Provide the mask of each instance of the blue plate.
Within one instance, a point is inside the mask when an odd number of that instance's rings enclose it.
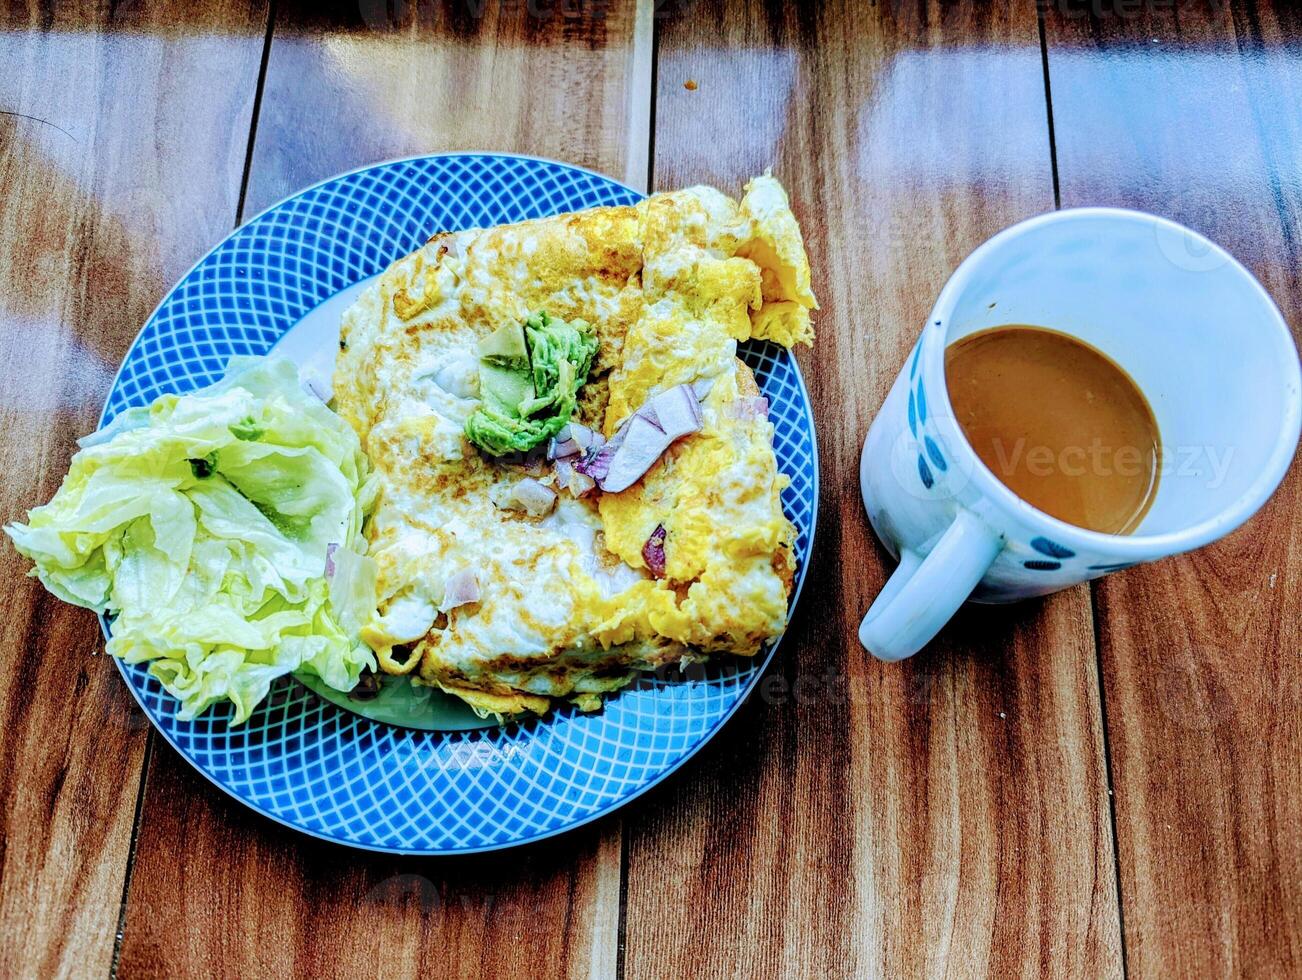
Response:
[[[215,707],[191,723],[177,719],[179,705],[142,666],[118,665],[133,693],[162,736],[209,780],[254,810],[297,830],[338,843],[396,853],[443,854],[490,850],[545,838],[597,818],[649,789],[689,758],[716,732],[753,689],[777,646],[752,659],[728,658],[684,674],[648,675],[590,715],[565,707],[542,719],[488,729],[449,722],[441,731],[376,721],[323,698],[290,678],[279,684],[246,724],[232,728],[230,705]],[[604,176],[565,164],[509,155],[455,154],[406,159],[367,167],[320,183],[277,204],[238,229],[198,263],[163,300],[129,350],[107,400],[102,421],[165,393],[189,390],[218,380],[232,354],[264,354],[296,325],[323,309],[332,319],[348,292],[440,231],[492,225],[595,206],[635,203],[643,195]],[[817,450],[808,396],[793,356],[773,343],[748,343],[739,350],[770,402],[778,464],[792,481],[781,497],[798,531],[795,601],[803,584],[814,533],[818,484]]]

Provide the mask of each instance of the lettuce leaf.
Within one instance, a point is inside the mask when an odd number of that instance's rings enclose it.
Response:
[[[150,670],[182,704],[181,718],[190,719],[222,699],[235,704],[235,724],[246,720],[277,678],[294,671],[314,675],[336,690],[349,691],[375,659],[356,632],[374,610],[374,573],[369,574],[361,525],[374,497],[374,482],[354,431],[318,400],[301,390],[296,367],[285,359],[233,358],[223,381],[194,393],[163,396],[147,408],[131,410],[83,441],[59,490],[49,503],[30,512],[27,523],[5,526],[18,551],[35,562],[34,572],[51,592],[70,603],[115,615],[108,652],[131,663],[150,662]],[[325,574],[327,548],[333,544],[347,555],[348,578],[335,592],[345,609],[336,608]]]

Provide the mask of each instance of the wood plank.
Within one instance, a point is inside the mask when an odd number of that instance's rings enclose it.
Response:
[[[0,519],[18,519],[54,494],[78,438],[92,429],[124,351],[165,290],[234,219],[265,26],[266,9],[257,3],[214,3],[198,14],[175,2],[113,11],[91,4],[12,4],[0,9],[0,422],[6,438],[0,444]],[[24,574],[28,566],[5,541],[0,547],[0,600],[6,611],[0,633],[9,664],[0,674],[0,976],[107,975],[112,960],[148,728],[109,658],[92,655],[104,646],[95,616],[60,603]],[[215,90],[204,80],[219,72],[225,83]]]
[[[1036,10],[1028,3],[762,5],[719,0],[663,21],[659,41],[654,180],[662,188],[703,180],[731,190],[768,165],[786,183],[806,234],[822,306],[817,346],[799,355],[814,399],[822,457],[822,501],[815,565],[767,693],[749,706],[699,759],[626,819],[628,838],[626,976],[1118,975],[1119,931],[1089,591],[1079,588],[1042,602],[963,612],[930,649],[903,665],[877,664],[856,643],[856,624],[891,567],[867,525],[857,491],[861,440],[947,275],[969,251],[999,228],[1054,205]]]
[[[574,4],[444,2],[388,4],[403,17],[390,23],[379,0],[290,4],[278,16],[253,162],[246,213],[251,215],[309,183],[379,160],[416,154],[497,149],[524,152],[585,166],[645,189],[649,135],[652,10],[651,0]]]
[[[425,976],[462,980],[485,978],[614,976],[620,872],[620,832],[617,818],[574,832],[562,840],[490,855],[440,860],[400,858],[354,851],[308,838],[267,821],[221,793],[164,745],[153,752],[120,964],[122,977],[180,977],[219,974],[239,978]]]
[[[1302,974],[1302,521],[1302,470],[1296,464],[1281,489],[1254,521],[1213,547],[1105,579],[1096,592],[1114,785],[1127,963],[1136,975],[1281,976]],[[1296,330],[1302,322],[1299,239],[1302,86],[1297,46],[1302,37],[1302,15],[1294,5],[1236,3],[1136,5],[1130,16],[1094,16],[1057,6],[1047,13],[1046,31],[1063,205],[1120,204],[1174,217],[1224,245],[1258,276]]]
[[[551,842],[507,854],[434,862],[349,852],[302,837],[254,816],[199,779],[169,748],[159,748],[150,767],[121,959],[123,975],[203,974],[215,962],[233,976],[364,975],[378,970],[455,977],[614,976],[618,943],[621,829],[618,820],[606,820]],[[462,4],[394,5],[404,17],[392,25],[365,14],[377,5],[340,3],[324,11],[314,4],[279,5],[249,182],[247,214],[329,173],[405,154],[474,148],[551,155],[645,181],[647,148],[636,143],[648,140],[649,105],[634,106],[634,92],[649,97],[649,15],[623,3],[576,16],[533,17],[524,5],[487,4],[481,19],[461,15]]]

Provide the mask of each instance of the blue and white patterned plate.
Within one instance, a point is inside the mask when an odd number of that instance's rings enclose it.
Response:
[[[253,809],[283,824],[327,840],[386,852],[441,854],[490,850],[548,837],[599,817],[649,789],[695,753],[744,701],[773,655],[776,643],[754,660],[727,659],[686,676],[649,676],[610,699],[598,714],[561,708],[548,717],[502,727],[431,731],[373,721],[323,699],[296,681],[285,679],[245,725],[230,727],[230,705],[215,707],[191,723],[177,719],[178,704],[142,666],[118,665],[141,707],[170,744],[211,781]],[[498,224],[594,206],[634,203],[641,194],[601,175],[568,165],[518,156],[461,154],[414,158],[379,164],[326,180],[279,203],[239,228],[198,263],[164,299],[129,350],[107,400],[102,421],[165,393],[193,389],[219,379],[231,355],[264,353],[314,310],[334,316],[346,292],[441,231]],[[796,602],[810,557],[818,497],[817,451],[808,397],[794,358],[776,344],[749,343],[740,351],[770,402],[779,466],[793,481],[783,494],[784,507],[798,530]]]

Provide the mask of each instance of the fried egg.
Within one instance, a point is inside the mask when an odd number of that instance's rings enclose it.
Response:
[[[334,384],[336,410],[357,430],[381,485],[366,534],[378,571],[378,608],[362,633],[383,668],[459,696],[481,713],[505,716],[546,711],[555,699],[569,698],[586,710],[644,670],[718,654],[752,656],[785,628],[794,576],[794,528],[782,511],[780,494],[788,479],[777,468],[769,423],[751,372],[736,356],[737,342],[760,337],[782,344],[813,343],[810,311],[817,308],[801,234],[781,185],[768,175],[751,180],[739,202],[705,186],[652,196],[634,206],[600,208],[503,226],[441,234],[388,268],[343,316]],[[478,344],[499,327],[539,312],[592,325],[600,344],[590,378],[582,390],[577,420],[609,437],[650,398],[677,385],[699,384],[702,428],[674,442],[639,480],[623,492],[571,495],[545,462],[484,456],[464,435],[465,420],[479,405]],[[556,489],[556,506],[544,517],[501,505],[526,475]],[[650,536],[663,533],[664,568],[650,569],[643,553]],[[448,583],[475,581],[476,601],[454,601]]]

